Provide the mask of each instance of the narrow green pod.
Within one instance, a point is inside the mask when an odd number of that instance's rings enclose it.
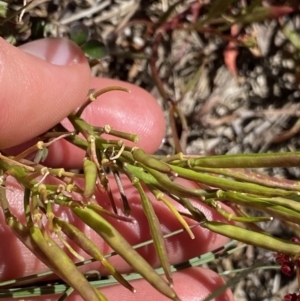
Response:
[[[299,201],[294,200],[286,198],[276,197],[272,198],[259,198],[260,200],[265,201],[271,203],[275,205],[280,205],[287,208],[292,209],[292,210],[297,212],[300,213],[300,205]]]
[[[132,154],[134,159],[138,162],[143,164],[148,167],[161,172],[169,174],[173,174],[173,172],[170,166],[164,162],[162,162],[146,154],[142,149],[135,147],[132,150]]]
[[[222,208],[221,206],[216,200],[212,199],[213,200],[206,200],[211,207],[215,208],[217,212],[218,212],[229,221],[236,221],[246,223],[251,223],[264,222],[273,220],[273,217],[265,216],[257,217],[247,216],[243,216],[237,215],[236,211],[235,214],[231,213],[230,213]]]
[[[108,301],[107,298],[94,288],[87,280],[84,276],[78,269],[72,261],[53,239],[49,236],[44,236],[39,228],[35,226],[32,226],[29,228],[31,237],[36,244],[55,268],[57,269],[64,278],[68,284],[74,288],[81,295],[84,300],[95,301]]]
[[[153,169],[143,166],[143,168],[131,165],[131,164],[124,163],[123,166],[124,172],[129,173],[137,178],[148,186],[154,187],[160,190],[170,196],[175,195],[179,197],[184,197],[182,198],[189,197],[196,198],[201,200],[204,199],[207,194],[206,190],[198,189],[189,189],[183,186],[172,181],[167,175]],[[143,169],[147,170],[147,174]]]
[[[7,223],[8,225],[14,233],[23,243],[28,249],[34,253],[37,246],[31,238],[29,229],[21,223],[13,216],[10,216],[12,217],[8,218]],[[44,262],[47,261],[47,258],[42,252],[40,257],[38,254],[37,256],[40,260]]]
[[[135,134],[123,132],[115,130],[108,125],[106,125],[102,128],[103,130],[103,132],[119,138],[129,140],[127,141],[131,141],[135,143],[139,142],[139,136]]]
[[[275,200],[279,198],[269,198],[269,199],[250,196],[246,194],[231,192],[218,191],[217,196],[222,199],[228,200],[245,207],[258,209],[268,214],[273,217],[298,224],[300,224],[300,213],[296,211],[296,208],[289,208],[287,204],[294,204],[288,200],[286,200],[286,204],[280,205],[277,204]]]
[[[7,221],[8,226],[9,226],[14,233],[27,248],[40,260],[47,266],[64,281],[67,282],[63,275],[61,275],[60,271],[55,267],[53,266],[47,257],[40,249],[36,244],[31,237],[30,233],[29,228],[25,226],[21,223],[13,216],[11,216]]]
[[[133,184],[137,189],[140,195],[143,209],[144,213],[146,216],[149,226],[151,235],[153,239],[155,248],[160,261],[164,271],[167,279],[172,286],[173,283],[170,265],[163,235],[161,230],[160,223],[154,210],[151,202],[146,194],[143,189],[141,184],[137,178],[131,180]]]
[[[221,189],[253,194],[272,197],[273,196],[293,196],[291,195],[297,196],[299,192],[295,191],[288,191],[281,189],[277,189],[271,188],[256,184],[239,182],[229,179],[223,178],[201,173],[195,171],[180,167],[176,166],[172,166],[173,171],[177,173],[181,177],[211,186],[220,188]]]
[[[242,182],[252,183],[269,187],[289,190],[293,190],[295,191],[300,190],[300,182],[291,180],[263,174],[251,171],[247,169],[227,168],[216,168],[200,167],[196,166],[198,167],[193,167],[193,170],[198,172],[216,174],[221,175],[235,179]]]
[[[154,186],[159,188],[160,190],[168,192],[172,194],[174,194],[181,197],[193,197],[202,200],[205,193],[207,193],[203,190],[199,189],[190,189],[183,186],[174,182],[166,175],[161,173],[161,172],[151,169],[147,169],[147,170],[151,176],[152,175],[163,188],[162,189],[155,185]],[[128,165],[128,169],[132,169],[130,165]],[[139,175],[137,175],[137,178],[139,178]]]
[[[160,292],[171,299],[175,301],[180,301],[175,292],[168,284],[165,280],[158,275],[144,258],[140,256],[124,238],[113,226],[102,217],[92,210],[86,207],[84,208],[77,206],[71,208],[76,215],[84,222],[93,229],[121,256],[135,271],[139,273],[155,288]]]
[[[59,226],[65,234],[89,255],[96,260],[102,263],[103,265],[117,281],[125,287],[135,293],[135,290],[123,277],[114,267],[104,256],[94,242],[89,239],[86,235],[77,228],[69,223],[55,217],[54,217],[53,221],[59,225]]]
[[[300,251],[300,245],[283,239],[275,238],[270,235],[256,232],[245,229],[240,227],[219,222],[207,221],[200,225],[212,231],[217,233],[248,244],[253,245],[260,247],[277,252],[280,252],[292,256],[299,255]]]
[[[97,177],[97,168],[95,163],[87,158],[84,159],[83,167],[85,179],[84,196],[84,197],[88,198],[94,195],[96,185]]]
[[[223,168],[248,168],[277,167],[296,167],[300,166],[300,151],[296,152],[283,152],[273,153],[251,154],[220,155],[214,156],[209,156],[196,158],[192,158],[179,164],[180,166],[187,167],[191,167],[198,166],[202,167]]]

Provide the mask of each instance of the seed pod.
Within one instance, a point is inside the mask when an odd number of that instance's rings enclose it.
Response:
[[[62,231],[73,241],[88,254],[93,258],[97,260],[103,264],[103,265],[118,282],[133,292],[135,292],[135,290],[123,277],[114,267],[103,255],[100,251],[98,247],[82,232],[77,228],[69,223],[54,217],[54,222],[58,224]]]
[[[281,202],[284,206],[278,205],[280,198],[264,198],[252,196],[235,192],[230,192],[218,191],[217,195],[219,198],[228,200],[245,207],[249,207],[257,209],[262,211],[268,214],[273,217],[283,220],[287,220],[294,223],[299,224],[300,220],[299,203],[292,200],[286,199],[282,199],[286,202]],[[296,203],[297,207],[294,207]]]
[[[97,177],[97,168],[95,163],[87,158],[85,158],[84,161],[83,166],[85,178],[84,197],[88,198],[94,195],[96,185]]]
[[[143,210],[147,218],[150,230],[151,235],[153,239],[156,251],[167,279],[171,286],[173,283],[171,272],[170,264],[163,235],[161,230],[160,223],[154,210],[152,204],[150,200],[144,191],[141,184],[137,178],[133,178],[135,179],[131,179],[133,184],[137,189],[140,195]]]
[[[132,154],[134,159],[138,162],[143,164],[148,167],[161,172],[169,174],[173,174],[173,172],[170,166],[169,165],[154,158],[147,155],[142,149],[135,147],[132,150]]]
[[[86,207],[84,208],[77,206],[71,208],[76,215],[84,222],[93,229],[121,256],[133,269],[139,273],[155,288],[160,292],[171,299],[175,301],[179,301],[180,300],[174,291],[163,278],[158,275],[144,258],[140,256],[124,238],[113,226],[102,217],[92,210]]]
[[[135,143],[139,142],[139,137],[137,135],[129,133],[119,131],[112,129],[109,125],[105,125],[102,129],[104,130],[102,131],[106,133],[122,139],[127,139],[125,140],[131,141]]]
[[[21,223],[13,216],[12,216],[8,218],[7,223],[8,225],[14,233],[27,248],[38,257],[41,261],[47,265],[49,264],[49,260],[47,258],[44,253],[42,253],[35,243],[31,238],[29,229]],[[58,274],[60,277],[59,273]]]
[[[250,183],[246,183],[240,182],[225,178],[217,177],[210,175],[198,172],[188,169],[173,165],[172,167],[173,171],[177,173],[181,177],[186,179],[195,181],[207,185],[220,188],[220,189],[240,192],[254,194],[264,196],[297,196],[298,192],[294,191],[289,191],[282,189],[276,189],[256,184]]]
[[[50,262],[60,273],[64,277],[63,279],[71,286],[81,295],[84,300],[95,301],[108,301],[106,297],[103,295],[90,284],[81,272],[80,272],[72,261],[50,236],[42,234],[41,229],[35,226],[31,226],[29,230],[30,230],[30,235],[33,240],[40,249],[45,255]]]
[[[198,166],[202,167],[223,168],[251,168],[274,167],[292,167],[300,165],[300,152],[282,152],[278,153],[240,154],[228,155],[224,156],[222,155],[212,156],[208,156],[188,159],[188,160],[181,163],[181,167],[191,167]]]
[[[294,256],[300,254],[300,245],[286,240],[275,238],[270,235],[256,232],[232,225],[227,224],[219,222],[207,221],[200,225],[212,231],[231,238],[242,242],[260,247],[277,252],[280,252],[289,255]]]

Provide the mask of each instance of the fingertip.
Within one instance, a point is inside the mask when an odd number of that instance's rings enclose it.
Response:
[[[0,148],[8,148],[22,143],[44,132],[59,122],[66,116],[81,104],[88,90],[90,79],[90,74],[89,67],[83,53],[75,44],[70,41],[61,39],[45,39],[32,42],[23,46],[24,51],[9,44],[0,38],[0,62],[1,66],[0,79],[0,86],[1,90],[0,103],[1,107],[0,116],[0,129],[1,133],[0,142]]]

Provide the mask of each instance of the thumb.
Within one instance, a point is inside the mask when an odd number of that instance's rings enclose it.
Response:
[[[0,139],[0,149],[11,147],[22,143],[44,132],[59,122],[66,116],[80,105],[84,99],[89,88],[90,78],[90,74],[89,67],[84,55],[78,46],[68,40],[60,39],[48,39],[38,40],[21,46],[17,48],[9,44],[0,37],[0,88],[1,92],[0,99],[0,130],[1,134]]]

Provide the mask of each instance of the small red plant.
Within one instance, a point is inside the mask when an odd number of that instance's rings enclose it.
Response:
[[[293,276],[295,269],[297,272],[298,282],[300,285],[300,258],[296,257],[292,257],[288,255],[281,253],[277,253],[275,259],[276,262],[281,265],[281,272],[286,275],[290,277]],[[300,301],[300,294],[292,293],[288,293],[290,294],[285,295],[284,300],[285,301]],[[290,240],[295,243],[300,244],[300,239],[294,237]]]

